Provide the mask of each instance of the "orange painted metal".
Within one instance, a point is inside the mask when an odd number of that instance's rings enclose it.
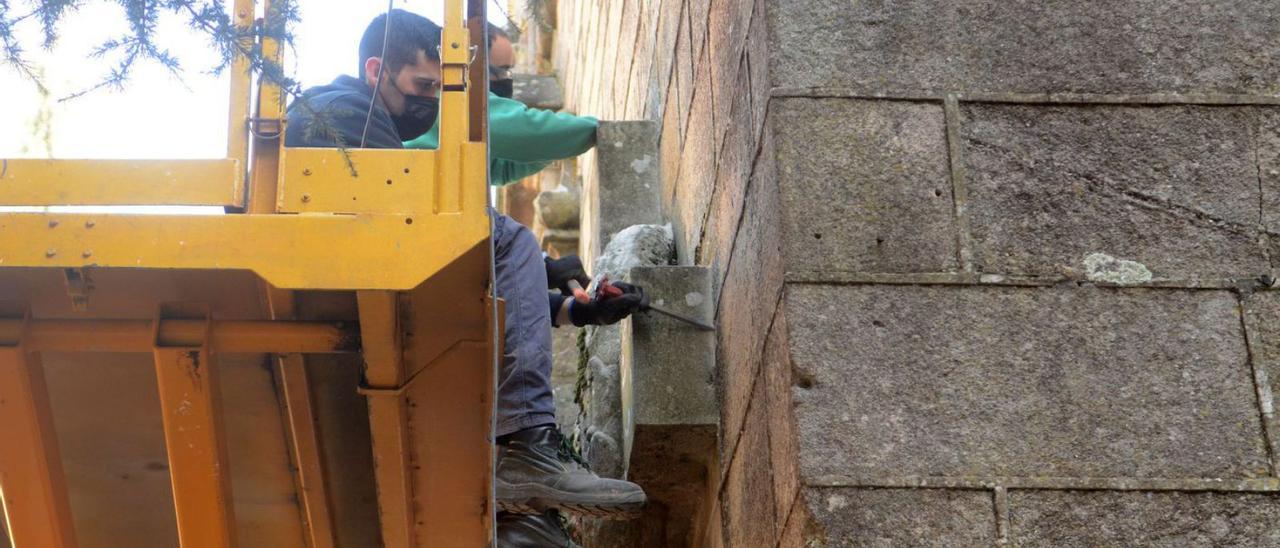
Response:
[[[413,494],[409,476],[412,441],[409,434],[408,409],[405,401],[393,393],[407,377],[402,357],[402,343],[396,292],[362,291],[357,294],[366,367],[366,388],[361,391],[368,396],[369,416],[383,541],[388,546],[413,546]]]
[[[62,462],[54,427],[43,370],[38,355],[19,343],[13,346],[0,346],[0,492],[3,496],[3,507],[12,542],[19,547],[73,547],[77,545]]]
[[[180,543],[183,548],[226,547],[236,546],[235,529],[225,432],[218,391],[218,369],[207,344],[184,346],[164,346],[157,329],[153,353],[155,364]],[[189,318],[202,312],[180,307],[163,307],[162,315],[176,315]]]
[[[336,539],[327,481],[316,424],[314,405],[304,356],[300,354],[281,354],[273,357],[290,444],[291,457],[295,465],[294,476],[303,522],[306,528],[308,545],[313,548],[330,548],[336,545]],[[262,281],[260,285],[269,316],[274,319],[293,319],[296,314],[293,292],[274,288]]]
[[[207,329],[209,346],[221,353],[347,353],[360,351],[357,326],[340,322],[247,320],[206,322],[201,320],[166,319],[161,321],[158,335],[152,320],[30,320],[23,344],[32,349],[44,351],[91,352],[149,352],[157,338],[163,346],[198,346],[204,343]],[[0,319],[0,344],[11,344],[18,340],[23,328],[21,321]]]

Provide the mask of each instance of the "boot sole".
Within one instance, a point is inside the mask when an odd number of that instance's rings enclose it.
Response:
[[[582,516],[588,516],[613,520],[624,520],[639,517],[646,500],[618,502],[576,493],[562,491],[540,484],[511,484],[498,480],[496,489],[503,495],[497,499],[498,508],[502,511],[523,514],[539,514],[547,510],[554,509]]]

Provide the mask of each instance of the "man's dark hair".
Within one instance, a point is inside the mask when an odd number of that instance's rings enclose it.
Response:
[[[439,47],[441,43],[441,28],[427,18],[402,9],[395,9],[374,18],[366,29],[361,39],[359,49],[359,68],[358,73],[361,80],[366,79],[365,62],[371,57],[382,57],[382,50],[386,33],[386,54],[382,60],[387,74],[395,74],[403,67],[417,62],[417,51],[423,51],[428,59],[439,60]],[[388,34],[388,15],[390,22]]]
[[[505,38],[510,41],[510,37],[506,31],[500,27],[492,23],[488,23],[488,44],[491,48],[495,40],[499,37]]]

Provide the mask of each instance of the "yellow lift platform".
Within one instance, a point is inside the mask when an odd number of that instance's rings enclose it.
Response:
[[[217,160],[4,160],[0,176],[0,205],[200,205],[224,207],[224,215],[88,213],[0,213],[0,474],[6,533],[17,548],[92,546],[274,547],[382,544],[390,547],[487,545],[492,535],[492,410],[501,303],[490,296],[491,250],[487,209],[486,79],[483,0],[469,0],[469,24],[464,24],[461,0],[446,1],[442,54],[441,147],[435,151],[283,148],[283,101],[279,87],[264,79],[254,93],[247,60],[237,60],[232,72],[228,156]],[[253,24],[254,1],[235,0],[232,17],[244,29]],[[280,61],[278,44],[263,38],[265,56]],[[251,93],[257,97],[255,116],[249,117]]]

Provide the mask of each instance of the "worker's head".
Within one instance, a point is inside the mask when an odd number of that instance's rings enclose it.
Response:
[[[360,78],[373,88],[394,120],[402,138],[411,139],[425,133],[434,124],[438,107],[439,84],[441,77],[439,50],[441,39],[441,28],[425,17],[400,9],[395,9],[374,18],[365,31],[360,43]]]
[[[489,54],[489,70],[490,90],[498,96],[510,98],[513,94],[513,85],[512,72],[515,62],[515,55],[513,46],[509,36],[504,30],[494,24],[488,24]]]

